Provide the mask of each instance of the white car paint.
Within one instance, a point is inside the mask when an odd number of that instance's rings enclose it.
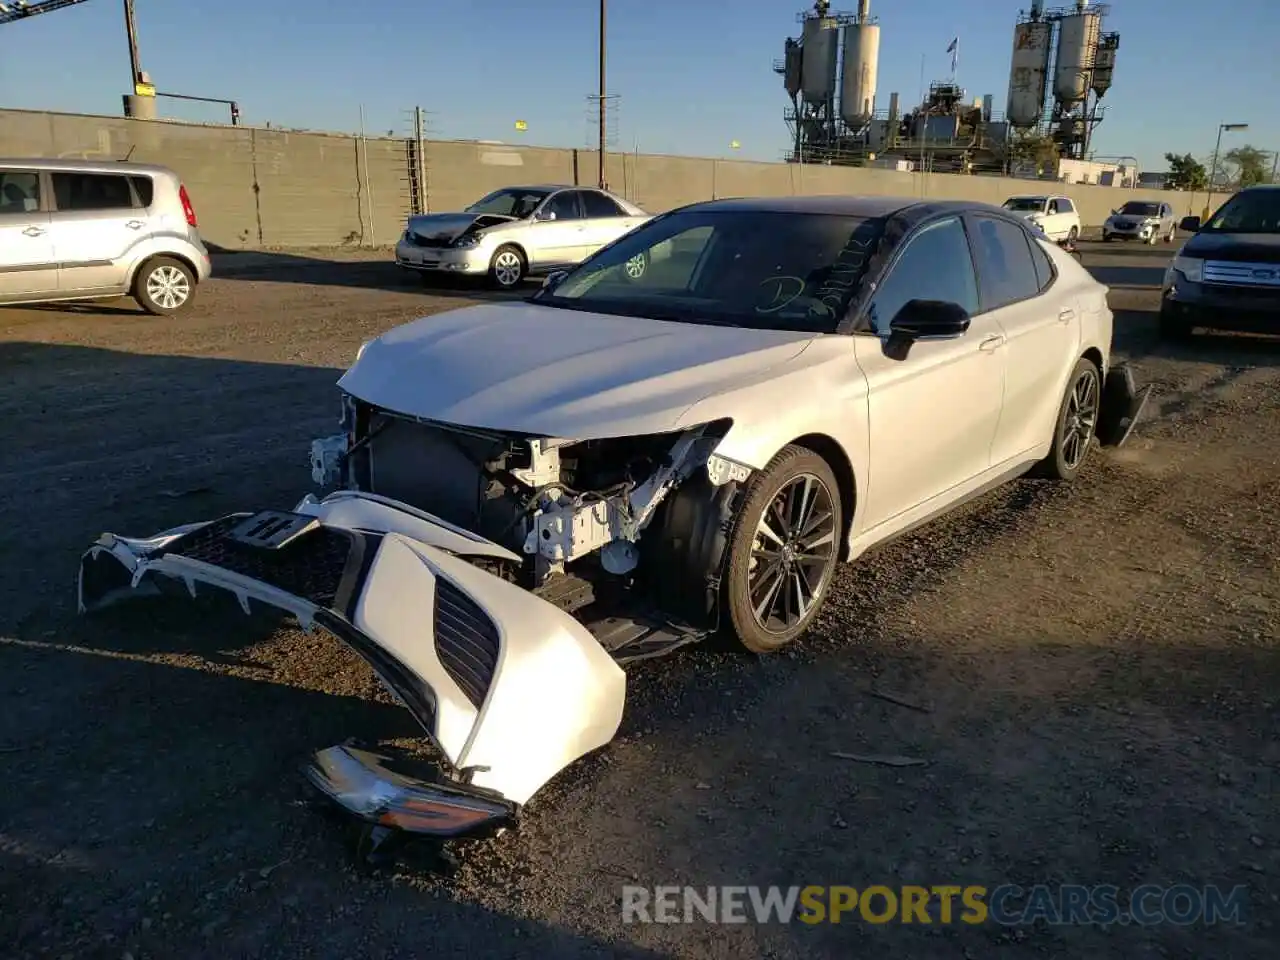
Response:
[[[484,304],[414,321],[366,343],[338,384],[345,393],[404,418],[567,441],[670,434],[673,451],[689,451],[695,427],[728,419],[732,426],[694,461],[671,456],[675,471],[704,467],[713,485],[765,468],[782,449],[805,436],[823,436],[848,460],[856,493],[841,555],[847,560],[1024,469],[1050,453],[1057,412],[1076,362],[1086,351],[1096,355],[1104,378],[1109,368],[1113,320],[1103,287],[1056,245],[1036,240],[1057,271],[1055,281],[1037,296],[974,315],[966,334],[945,340],[918,339],[905,359],[890,357],[883,336],[763,330],[609,315],[529,303]],[[375,665],[385,654],[424,684],[435,709],[414,708],[414,697],[401,696],[455,768],[512,803],[523,803],[559,769],[612,738],[620,721],[625,692],[624,675],[593,635],[560,608],[468,561],[512,556],[510,550],[407,505],[362,493],[348,492],[300,502],[296,510],[332,528],[385,534],[368,568],[359,575],[352,624],[374,647],[360,652]],[[435,648],[433,596],[444,579],[472,598],[498,627],[501,662],[478,709],[444,670]],[[105,535],[86,558],[113,558],[137,584],[151,574],[212,585],[289,610],[306,625],[323,616],[310,602],[226,570],[154,550],[166,540],[136,541]],[[616,508],[633,523],[651,506],[665,466]],[[542,514],[574,531],[594,522],[583,513]],[[96,589],[88,596],[82,566],[81,607],[111,600],[115,591]],[[617,534],[591,529],[593,551]],[[383,673],[383,682],[399,695],[396,677]],[[541,475],[537,456],[522,470]],[[539,458],[558,446],[543,442]]]
[[[1006,200],[1004,206],[1007,210],[1023,217],[1040,227],[1051,240],[1057,241],[1067,239],[1074,228],[1076,237],[1080,236],[1082,227],[1078,211],[1070,198],[1059,195],[1015,195]]]

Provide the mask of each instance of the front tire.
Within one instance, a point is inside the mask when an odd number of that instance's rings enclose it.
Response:
[[[1074,480],[1086,461],[1092,448],[1100,409],[1101,393],[1101,374],[1099,368],[1090,360],[1081,357],[1073,370],[1060,406],[1049,454],[1040,464],[1039,473],[1046,478],[1061,481]]]
[[[196,284],[194,274],[187,265],[172,257],[157,257],[145,262],[135,277],[133,295],[141,307],[150,314],[160,316],[173,316],[189,306],[195,296]]]
[[[1068,231],[1066,239],[1068,245],[1074,245],[1078,239],[1079,231],[1077,227],[1073,226]]]
[[[815,452],[800,446],[787,446],[747,484],[728,545],[729,555],[724,584],[724,602],[730,626],[741,646],[756,654],[773,653],[790,643],[810,626],[823,604],[839,558],[842,523],[842,507],[838,483],[828,463]]]
[[[503,290],[512,290],[517,288],[523,280],[527,272],[527,264],[521,251],[513,245],[508,244],[500,247],[495,251],[491,260],[489,273],[491,281],[496,288]]]

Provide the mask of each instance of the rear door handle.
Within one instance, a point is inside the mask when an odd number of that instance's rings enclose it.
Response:
[[[1005,341],[1005,337],[1000,334],[993,334],[982,340],[979,345],[979,349],[984,352],[993,352],[999,348]]]
[[[137,230],[143,227],[144,223],[139,220],[133,220],[126,222],[125,226],[132,230]]]
[[[28,237],[35,238],[44,235],[46,231],[42,228],[31,226],[23,230],[23,234]]]
[[[1071,321],[1075,316],[1075,311],[1069,308],[1065,308],[1059,313],[1058,320],[1064,323]]]

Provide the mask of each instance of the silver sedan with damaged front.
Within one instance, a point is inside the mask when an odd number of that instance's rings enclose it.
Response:
[[[649,215],[629,201],[603,190],[559,185],[512,186],[493,192],[460,213],[412,215],[396,248],[396,264],[425,278],[454,277],[487,277],[499,289],[515,289],[528,276],[574,266],[648,219]],[[628,267],[635,277],[642,275],[648,260],[639,257]]]
[[[421,725],[442,759],[429,771],[405,772],[388,754],[336,746],[315,755],[311,781],[343,808],[386,836],[447,836],[502,827],[558,771],[614,737],[623,714],[626,666],[722,631],[756,654],[780,650],[807,630],[824,606],[838,564],[1030,470],[1063,482],[1077,477],[1097,444],[1117,445],[1130,434],[1147,395],[1111,357],[1112,319],[1103,285],[1021,219],[993,206],[886,198],[793,198],[705,202],[658,216],[569,272],[552,276],[532,299],[463,308],[398,327],[364,345],[340,382],[342,431],[312,444],[313,479],[329,496],[308,495],[291,510],[240,513],[138,540],[107,534],[85,554],[80,583],[82,609],[165,586],[191,596],[210,588],[280,609],[336,636],[365,658]],[[640,277],[627,268],[639,256],[650,266]]]

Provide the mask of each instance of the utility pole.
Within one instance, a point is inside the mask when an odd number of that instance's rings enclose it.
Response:
[[[134,0],[124,0],[124,7],[125,23],[129,47],[131,70],[131,92],[141,81],[141,75],[134,8]]]
[[[606,164],[606,113],[607,109],[606,66],[606,10],[607,0],[600,0],[599,11],[599,86],[598,115],[599,127],[598,158],[599,162],[598,185],[602,190],[607,187],[605,174]]]

